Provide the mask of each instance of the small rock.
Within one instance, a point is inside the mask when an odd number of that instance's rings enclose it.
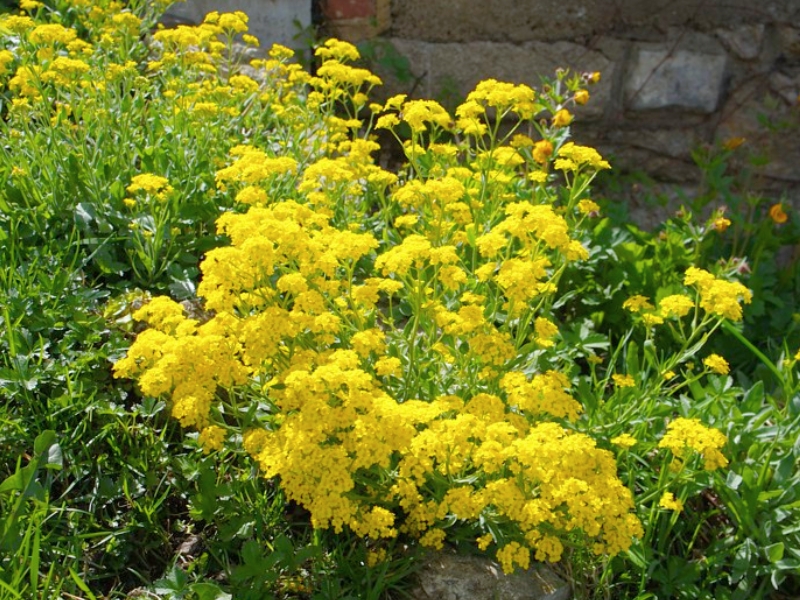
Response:
[[[800,78],[793,78],[779,71],[771,74],[769,78],[770,89],[781,97],[790,106],[795,105],[798,101],[800,89]]]
[[[562,580],[547,566],[541,563],[535,563],[526,571],[518,571],[510,575],[505,575],[499,564],[485,557],[477,556],[464,556],[443,552],[430,554],[418,573],[418,587],[410,593],[413,600],[569,600],[571,593],[570,585]]]
[[[763,22],[758,24],[746,25],[732,29],[721,29],[717,30],[717,36],[727,50],[742,60],[751,60],[757,57],[760,53],[763,41],[765,28]]]
[[[185,539],[178,548],[176,554],[178,558],[186,560],[187,559],[192,559],[196,557],[202,548],[202,538],[197,535],[191,535]]]
[[[777,28],[780,44],[781,51],[785,56],[791,60],[795,60],[800,58],[800,28],[789,25],[779,24]]]

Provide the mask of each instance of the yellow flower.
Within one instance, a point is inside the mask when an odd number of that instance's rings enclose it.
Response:
[[[497,551],[497,558],[505,574],[511,574],[514,570],[516,565],[523,569],[527,569],[530,564],[530,552],[528,549],[516,542],[512,542]],[[556,556],[554,561],[559,561],[561,552],[553,552]]]
[[[348,42],[332,38],[327,40],[322,47],[317,48],[315,55],[325,60],[348,61],[354,61],[359,59],[360,55],[356,47]]]
[[[719,450],[728,442],[726,436],[718,430],[706,427],[698,419],[678,418],[668,424],[667,432],[658,444],[658,448],[667,448],[678,458],[684,458],[688,450],[694,450],[702,455],[705,469],[710,471],[727,465],[728,461]]]
[[[374,567],[385,562],[387,558],[387,551],[383,548],[379,548],[375,550],[370,550],[367,555],[367,566],[370,568]]]
[[[375,129],[391,129],[400,123],[400,121],[396,114],[392,113],[383,115],[376,120]]]
[[[636,383],[634,378],[632,376],[625,374],[613,374],[612,378],[616,386],[620,388],[635,387]]]
[[[138,34],[141,25],[141,21],[137,16],[130,12],[122,12],[115,14],[112,18],[112,22],[116,25],[118,29],[127,33]]]
[[[414,133],[424,132],[427,129],[425,123],[430,123],[444,129],[449,129],[452,122],[452,118],[449,114],[438,102],[431,100],[412,100],[406,102],[403,107],[402,116],[402,120],[408,123]]]
[[[20,0],[19,6],[21,10],[25,11],[30,12],[44,6],[43,3],[36,0]]]
[[[587,90],[582,89],[575,92],[574,97],[575,104],[584,105],[589,101],[590,94]]]
[[[534,146],[534,142],[529,136],[522,134],[515,134],[512,139],[510,143],[511,146],[516,149],[530,147]]]
[[[659,303],[659,309],[662,316],[667,317],[675,316],[679,318],[686,316],[694,308],[695,304],[689,297],[679,294],[664,297]]]
[[[739,282],[730,282],[717,278],[705,270],[694,267],[689,267],[686,272],[684,280],[684,285],[694,285],[698,288],[700,296],[700,306],[708,312],[736,321],[742,320],[742,309],[740,302],[748,303],[752,302],[752,292]]]
[[[528,175],[528,179],[536,183],[543,183],[547,181],[547,172],[540,170],[536,170],[538,171],[533,171]]]
[[[224,30],[237,33],[243,33],[248,31],[248,15],[241,11],[236,11],[232,13],[225,13],[219,14],[217,22],[215,24]]]
[[[380,376],[385,376],[390,375],[397,376],[400,374],[401,360],[395,357],[384,357],[375,362],[375,371]]]
[[[654,327],[654,326],[664,324],[664,318],[656,314],[642,314],[642,320],[644,324],[650,327]]]
[[[718,232],[723,233],[731,224],[731,220],[721,216],[714,219],[713,224],[714,229]]]
[[[537,317],[535,321],[534,327],[536,335],[536,341],[538,345],[545,348],[551,347],[555,344],[552,340],[558,333],[558,327],[548,319],[543,317]]]
[[[440,550],[443,548],[443,544],[446,534],[444,530],[435,528],[426,532],[419,540],[420,545],[424,547]]]
[[[248,45],[252,47],[259,47],[260,43],[259,39],[255,36],[250,34],[244,34],[242,37],[243,42]]]
[[[0,25],[5,28],[14,33],[21,33],[34,27],[35,23],[31,17],[19,15],[5,15],[0,21]]]
[[[573,121],[573,117],[568,110],[564,109],[559,109],[553,116],[552,122],[553,126],[558,127],[563,127],[568,125]]]
[[[626,433],[620,435],[615,437],[610,440],[611,443],[624,449],[627,449],[632,447],[637,443],[637,439],[631,435]]]
[[[295,51],[283,45],[275,43],[272,47],[269,52],[270,57],[276,60],[286,60],[293,57],[295,55]]]
[[[722,357],[716,354],[712,354],[703,360],[703,364],[716,373],[723,375],[727,375],[730,370],[728,362]]]
[[[202,429],[198,438],[199,443],[203,449],[203,452],[207,454],[213,450],[221,450],[225,435],[225,430],[215,425],[211,425]]]
[[[77,38],[77,32],[73,29],[68,29],[59,24],[44,24],[36,26],[28,35],[29,41],[33,43],[61,43],[66,44],[73,41]]]
[[[652,310],[654,307],[649,301],[647,297],[640,295],[635,295],[625,300],[622,307],[635,313],[641,312],[644,310]]]
[[[154,195],[163,191],[170,192],[172,189],[167,178],[147,173],[133,176],[130,184],[126,189],[129,193],[133,194],[139,191]]]
[[[683,509],[683,502],[679,499],[675,498],[674,494],[670,492],[664,492],[659,502],[660,507],[668,510],[672,510],[675,512],[680,513]]]
[[[238,192],[235,198],[236,202],[251,205],[262,205],[268,203],[268,197],[265,191],[259,187],[255,186],[246,186]]]
[[[583,214],[587,214],[598,213],[601,207],[595,202],[589,199],[584,199],[579,201],[577,207],[579,212]]]
[[[576,145],[572,142],[567,142],[558,150],[558,156],[569,159],[578,165],[585,165],[597,169],[609,169],[610,165],[607,161],[603,160],[600,154],[594,148]]]

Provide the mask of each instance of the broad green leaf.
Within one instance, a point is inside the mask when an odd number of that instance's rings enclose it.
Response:
[[[784,553],[784,542],[778,542],[767,546],[764,549],[765,553],[768,559],[772,563],[776,563],[783,559]]]
[[[231,594],[225,592],[216,584],[205,582],[191,584],[190,588],[191,592],[196,596],[197,600],[231,600]]]

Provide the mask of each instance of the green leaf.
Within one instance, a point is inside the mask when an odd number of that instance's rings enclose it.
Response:
[[[122,275],[125,271],[130,270],[128,266],[116,260],[112,255],[108,248],[103,247],[94,254],[94,260],[99,269],[106,274],[111,274]]]
[[[627,346],[626,351],[626,364],[627,374],[635,378],[636,378],[640,370],[639,355],[639,351],[638,344],[634,341],[630,341]]]
[[[191,584],[190,588],[191,592],[195,595],[197,600],[231,600],[232,596],[224,591],[218,586],[216,584],[205,582]]]
[[[726,484],[729,489],[736,491],[742,483],[743,479],[739,474],[733,471],[729,471],[726,478]]]
[[[757,412],[763,407],[765,396],[763,381],[759,381],[746,392],[739,405],[739,408],[744,412]]]
[[[774,564],[783,559],[784,553],[784,542],[778,542],[765,547],[764,550],[769,561]]]
[[[16,472],[6,478],[0,485],[0,494],[15,491],[22,491],[25,487],[25,481],[23,473],[26,469],[18,469]]]
[[[782,484],[794,476],[795,472],[795,457],[793,453],[790,454],[777,461],[774,472],[773,479],[773,483],[778,484]]]
[[[82,226],[84,230],[91,230],[91,225],[97,218],[97,213],[93,205],[87,202],[79,202],[75,208],[75,216],[78,224]]]
[[[88,586],[85,582],[77,573],[72,567],[69,567],[70,576],[75,583],[86,596],[90,600],[97,600],[96,596],[93,594]]]
[[[169,598],[183,598],[187,590],[188,575],[177,566],[173,566],[167,576],[155,582],[154,587],[155,592],[159,594],[167,594]]]
[[[54,469],[59,470],[63,468],[63,460],[62,451],[58,443],[56,443],[56,433],[52,430],[47,430],[38,435],[34,442],[34,451],[37,457],[37,465],[41,468]]]
[[[628,557],[635,566],[639,569],[643,570],[648,569],[649,561],[641,544],[632,545],[627,552]]]
[[[195,296],[196,289],[194,283],[188,279],[182,279],[178,280],[173,280],[169,285],[169,289],[172,296],[177,300],[184,300],[192,298]]]

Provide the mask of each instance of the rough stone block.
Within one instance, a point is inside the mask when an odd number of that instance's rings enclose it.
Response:
[[[294,39],[302,30],[311,26],[311,0],[186,0],[186,2],[175,4],[167,11],[167,15],[175,19],[196,24],[202,22],[206,14],[212,11],[226,12],[241,11],[249,16],[249,32],[259,38],[262,48],[268,48],[277,43],[296,49],[302,49],[303,42]]]
[[[737,152],[743,156],[754,155],[760,157],[756,164],[751,164],[749,168],[762,178],[761,184],[787,191],[793,185],[795,198],[800,198],[800,171],[797,167],[797,157],[800,157],[800,124],[794,115],[796,108],[790,104],[776,99],[770,89],[769,83],[762,80],[754,80],[740,89],[728,99],[720,111],[722,118],[715,133],[716,137],[720,141],[736,137],[745,138],[745,144]],[[763,118],[783,126],[767,129],[762,123]],[[789,84],[788,80],[781,78],[781,83]],[[795,86],[800,85],[800,79],[794,81]]]
[[[788,58],[792,60],[796,60],[800,59],[800,22],[796,27],[786,24],[781,24],[777,27],[780,43],[781,52]]]
[[[727,57],[721,54],[711,54],[687,50],[651,49],[640,47],[636,52],[625,85],[626,106],[635,110],[647,110],[671,107],[679,107],[704,113],[712,113],[716,108],[722,94]]]
[[[656,155],[690,162],[690,153],[705,141],[702,128],[676,127],[667,129],[625,130],[617,130],[609,133],[609,140],[619,147],[628,147],[646,151]]]
[[[471,556],[462,556],[441,552],[430,555],[418,573],[419,586],[411,593],[413,600],[568,600],[571,596],[570,586],[545,565],[540,563],[535,564],[525,572],[518,572],[511,575],[504,575],[499,565],[485,557]]]
[[[764,37],[765,27],[763,23],[758,23],[729,29],[721,29],[717,30],[717,36],[728,51],[737,57],[743,60],[752,60],[759,56],[762,46]]]

